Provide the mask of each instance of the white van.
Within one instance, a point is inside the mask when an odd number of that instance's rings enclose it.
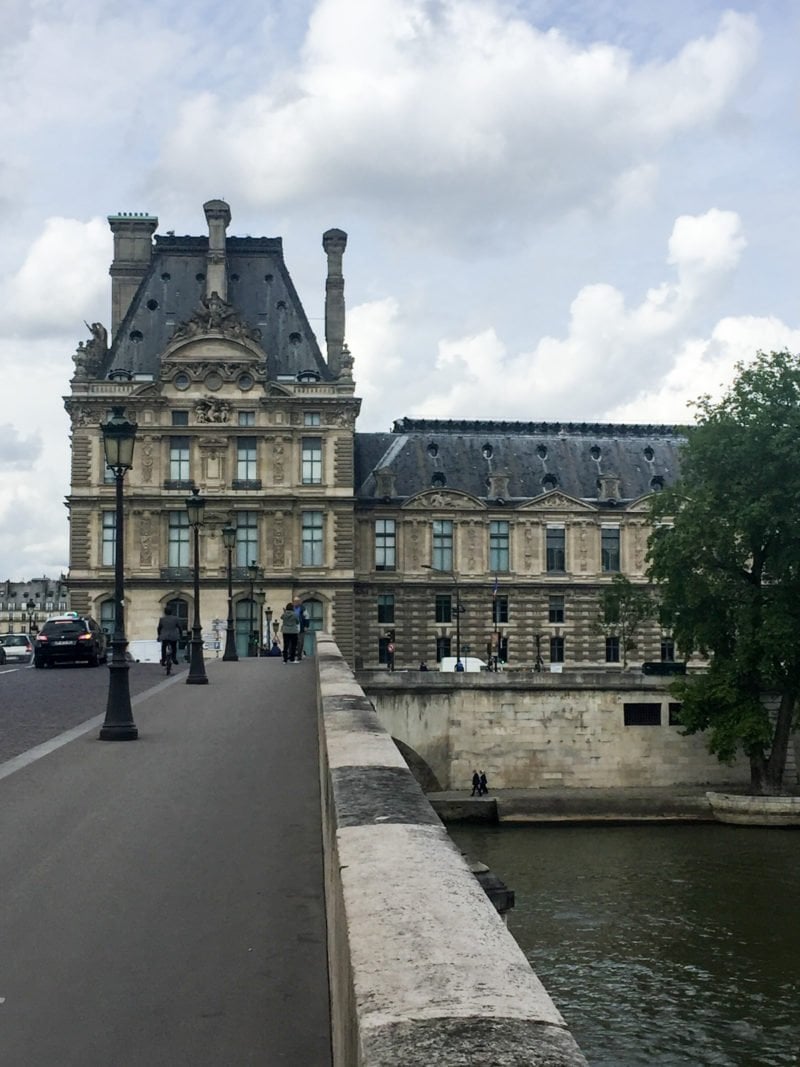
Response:
[[[464,667],[464,672],[476,673],[488,669],[486,663],[477,657],[466,656],[462,656],[461,661]],[[449,657],[443,657],[439,666],[440,671],[445,672],[455,672],[457,659],[454,655]]]

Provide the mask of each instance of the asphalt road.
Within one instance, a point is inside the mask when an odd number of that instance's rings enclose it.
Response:
[[[29,666],[8,663],[0,668],[0,764],[106,711],[109,680],[107,667],[90,668],[84,665],[68,665],[38,670]],[[145,692],[164,679],[164,670],[157,664],[133,663],[129,671],[129,684],[132,697]],[[182,663],[175,671],[184,673],[188,668]]]
[[[186,686],[184,671],[167,680],[157,665],[133,665],[130,674],[138,741],[100,742],[94,728],[24,765],[0,778],[0,1062],[6,1067],[241,1067],[252,1064],[321,1067],[330,1064],[330,1029],[321,840],[315,663],[285,666],[279,659],[208,664],[208,686]],[[17,755],[28,737],[34,744],[104,713],[108,673],[104,668],[3,671],[0,684],[6,751]]]

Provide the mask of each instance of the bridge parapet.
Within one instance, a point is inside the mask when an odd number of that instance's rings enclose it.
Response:
[[[334,1059],[335,1067],[431,1067],[453,1067],[479,1059],[502,1067],[546,1063],[552,1067],[585,1067],[586,1061],[553,1002],[447,834],[330,636],[318,633],[320,756]]]

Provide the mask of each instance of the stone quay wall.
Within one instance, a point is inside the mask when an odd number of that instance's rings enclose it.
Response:
[[[558,1010],[437,817],[330,636],[319,633],[317,647],[322,812],[334,1057],[335,1067],[453,1067],[478,1060],[501,1067],[541,1063],[556,1067],[585,1067],[586,1062]]]
[[[643,675],[639,672],[492,673],[389,672],[385,671],[358,671],[357,678],[376,709],[381,724],[395,740],[408,747],[434,773],[428,790],[460,790],[468,788],[474,768],[485,769],[493,789],[586,788],[639,788],[659,786],[701,785],[749,787],[749,768],[743,759],[726,766],[709,753],[703,735],[684,736],[679,725],[670,725],[669,679]],[[659,724],[625,725],[625,704],[658,706]]]

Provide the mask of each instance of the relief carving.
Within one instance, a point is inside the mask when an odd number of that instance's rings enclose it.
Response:
[[[144,442],[142,453],[142,479],[143,483],[148,484],[152,483],[153,471],[153,445],[151,437],[147,437]]]
[[[283,513],[278,512],[275,516],[273,524],[273,536],[272,540],[273,558],[273,566],[278,567],[285,567],[285,526]]]
[[[261,330],[248,327],[234,307],[225,301],[214,291],[210,296],[201,298],[200,307],[184,322],[175,329],[171,341],[182,340],[211,332],[217,332],[231,339],[261,341]]]
[[[196,421],[200,423],[226,423],[230,420],[231,408],[229,402],[221,399],[211,398],[205,398],[195,403],[194,412]]]
[[[282,438],[277,438],[273,446],[273,478],[275,484],[283,484],[285,476],[285,447]]]
[[[152,519],[150,513],[144,513],[141,518],[140,523],[140,566],[145,567],[151,567],[153,555],[152,552]]]

